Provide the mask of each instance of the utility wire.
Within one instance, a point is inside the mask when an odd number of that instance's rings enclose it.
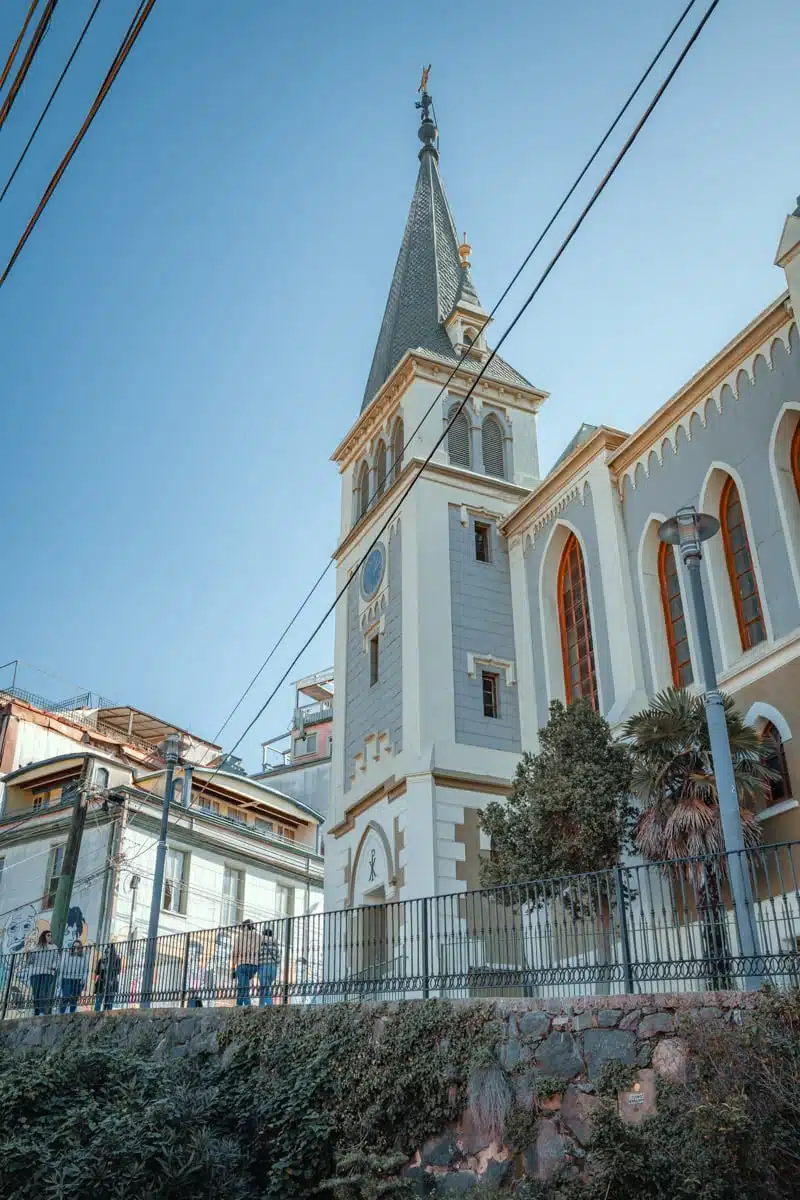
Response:
[[[53,176],[0,278],[0,288],[5,283],[15,263],[43,212],[101,106],[153,8],[156,0],[141,0],[137,10],[97,95],[81,127]]]
[[[101,4],[103,0],[96,0],[71,53],[46,103],[28,140],[0,194],[0,203],[1,203],[9,189],[32,144],[63,81],[73,62]]]
[[[3,88],[20,48],[29,24],[32,19],[39,2],[39,0],[32,0],[19,35],[13,45],[5,66],[0,77],[0,91]]]
[[[233,754],[264,712],[286,680],[291,671],[319,633],[358,574],[365,561],[397,514],[412,489],[430,463],[457,418],[463,410],[476,386],[495,357],[500,348],[523,316],[580,228],[641,132],[720,1],[712,0],[681,53],[592,195],[537,282],[489,355],[461,401],[451,412],[447,423],[432,449],[374,537],[347,580],[335,596],[334,600],[285,671],[274,688],[229,753]],[[206,786],[212,782],[213,773]]]
[[[42,14],[34,32],[16,75],[10,86],[5,99],[0,106],[0,127],[1,129],[21,89],[34,58],[48,29],[50,21],[58,0],[47,0]]]
[[[494,305],[480,329],[483,333],[583,180],[668,47],[697,0],[689,1],[629,95],[540,234]],[[213,739],[216,742],[233,717],[319,587],[333,564],[330,559],[270,651]],[[406,451],[469,355],[469,348],[466,348],[417,425],[404,441],[403,445],[387,472],[388,477],[393,477]],[[214,774],[198,792],[196,799],[200,798],[213,779]],[[240,744],[242,739],[252,726],[252,722],[234,748]],[[494,357],[496,350],[484,366],[484,371]],[[482,370],[476,378],[475,383],[481,378]],[[323,624],[329,614],[323,618]]]

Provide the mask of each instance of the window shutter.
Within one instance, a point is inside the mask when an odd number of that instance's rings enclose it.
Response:
[[[385,443],[381,441],[378,448],[376,465],[377,487],[377,496],[382,496],[386,485],[387,469],[387,453]]]
[[[504,449],[504,443],[503,432],[499,422],[495,416],[489,415],[482,424],[482,445],[484,468],[486,474],[501,478],[505,478]]]
[[[369,471],[367,463],[363,463],[359,474],[358,495],[358,514],[359,518],[366,514],[369,504]]]
[[[448,433],[448,456],[451,464],[469,467],[471,462],[470,447],[470,431],[468,419],[465,413],[461,412],[450,427]]]
[[[392,463],[391,467],[393,480],[397,478],[402,468],[402,463],[404,447],[404,427],[402,419],[398,419],[395,424],[392,439]]]

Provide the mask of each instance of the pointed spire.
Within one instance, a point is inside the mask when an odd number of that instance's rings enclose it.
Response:
[[[466,242],[459,239],[439,171],[438,131],[432,116],[433,102],[427,90],[429,67],[424,70],[419,90],[421,97],[416,103],[422,117],[418,133],[422,145],[417,179],[362,404],[363,412],[408,350],[421,350],[453,365],[458,358],[444,325],[459,300],[473,309],[482,310],[471,276],[468,258],[460,253]],[[497,356],[489,369],[489,375],[512,385],[532,386]]]

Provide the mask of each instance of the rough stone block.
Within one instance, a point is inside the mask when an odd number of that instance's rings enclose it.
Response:
[[[681,1083],[686,1082],[688,1075],[688,1049],[686,1043],[679,1037],[661,1039],[654,1048],[652,1056],[652,1066],[661,1077],[675,1083]]]
[[[594,1017],[592,1011],[584,1011],[576,1014],[573,1020],[573,1030],[578,1032],[594,1027]]]
[[[508,1183],[512,1178],[514,1167],[514,1162],[513,1157],[505,1160],[490,1159],[485,1170],[481,1175],[481,1179],[496,1187],[501,1187]]]
[[[459,1152],[455,1137],[451,1131],[441,1137],[429,1139],[424,1145],[421,1152],[421,1161],[423,1166],[436,1166],[445,1167],[451,1165],[459,1156]]]
[[[622,1017],[619,1022],[619,1028],[623,1030],[634,1030],[637,1026],[643,1014],[641,1009],[633,1009]]]
[[[563,1096],[561,1108],[561,1121],[573,1135],[581,1145],[587,1145],[591,1137],[591,1120],[601,1101],[597,1095],[588,1094],[574,1085],[570,1085]]]
[[[603,1066],[609,1062],[620,1062],[626,1065],[634,1066],[636,1055],[636,1040],[633,1032],[620,1029],[593,1029],[586,1032],[583,1036],[584,1054],[590,1079],[595,1082],[599,1079]]]
[[[471,1171],[460,1171],[438,1176],[436,1182],[436,1195],[465,1195],[470,1193],[475,1187],[478,1181],[477,1175]]]
[[[636,1065],[641,1068],[646,1068],[651,1065],[653,1046],[651,1042],[644,1042],[639,1048],[636,1059]]]
[[[527,1057],[526,1049],[517,1037],[513,1037],[501,1044],[498,1049],[498,1056],[502,1065],[507,1071],[511,1070]]]
[[[551,1019],[548,1013],[534,1010],[526,1013],[519,1018],[518,1024],[520,1033],[527,1037],[543,1037],[549,1032]]]
[[[609,1028],[616,1027],[620,1020],[623,1014],[621,1009],[600,1009],[597,1014],[597,1025],[601,1028]]]
[[[536,1142],[525,1151],[523,1158],[525,1174],[535,1177],[542,1181],[549,1181],[558,1169],[565,1161],[567,1146],[563,1137],[559,1134],[553,1121],[548,1119],[538,1121]]]
[[[673,1014],[666,1012],[657,1012],[657,1013],[643,1017],[637,1028],[637,1035],[641,1038],[648,1038],[653,1036],[658,1033],[668,1033],[673,1031],[675,1023]]]
[[[640,1070],[635,1084],[632,1090],[618,1093],[618,1112],[621,1119],[626,1125],[639,1125],[647,1118],[656,1114],[656,1085],[655,1070]]]
[[[542,1073],[560,1079],[569,1080],[582,1071],[583,1063],[578,1042],[572,1033],[561,1031],[553,1031],[538,1047],[535,1053],[536,1068]],[[592,1031],[590,1031],[584,1036],[589,1037]]]

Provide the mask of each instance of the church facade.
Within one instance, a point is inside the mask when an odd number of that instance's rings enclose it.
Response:
[[[522,750],[535,750],[550,700],[588,696],[615,729],[668,684],[693,686],[698,674],[695,635],[678,558],[657,537],[658,524],[686,503],[719,517],[722,533],[706,544],[703,571],[719,681],[752,723],[778,742],[780,775],[760,815],[765,843],[800,836],[792,779],[800,785],[800,339],[794,313],[800,311],[800,206],[787,218],[776,259],[789,286],[634,434],[584,424],[548,476],[540,477],[535,420],[546,395],[497,355],[475,385],[488,354],[485,312],[472,281],[468,248],[458,237],[440,177],[435,128],[423,107],[419,173],[359,418],[334,453],[342,481],[341,534],[336,556],[338,589],[358,572],[337,606],[335,644],[337,699],[325,872],[326,910],[476,889],[484,844],[477,814],[490,799],[506,796]],[[453,411],[474,384],[465,408],[445,434]]]

